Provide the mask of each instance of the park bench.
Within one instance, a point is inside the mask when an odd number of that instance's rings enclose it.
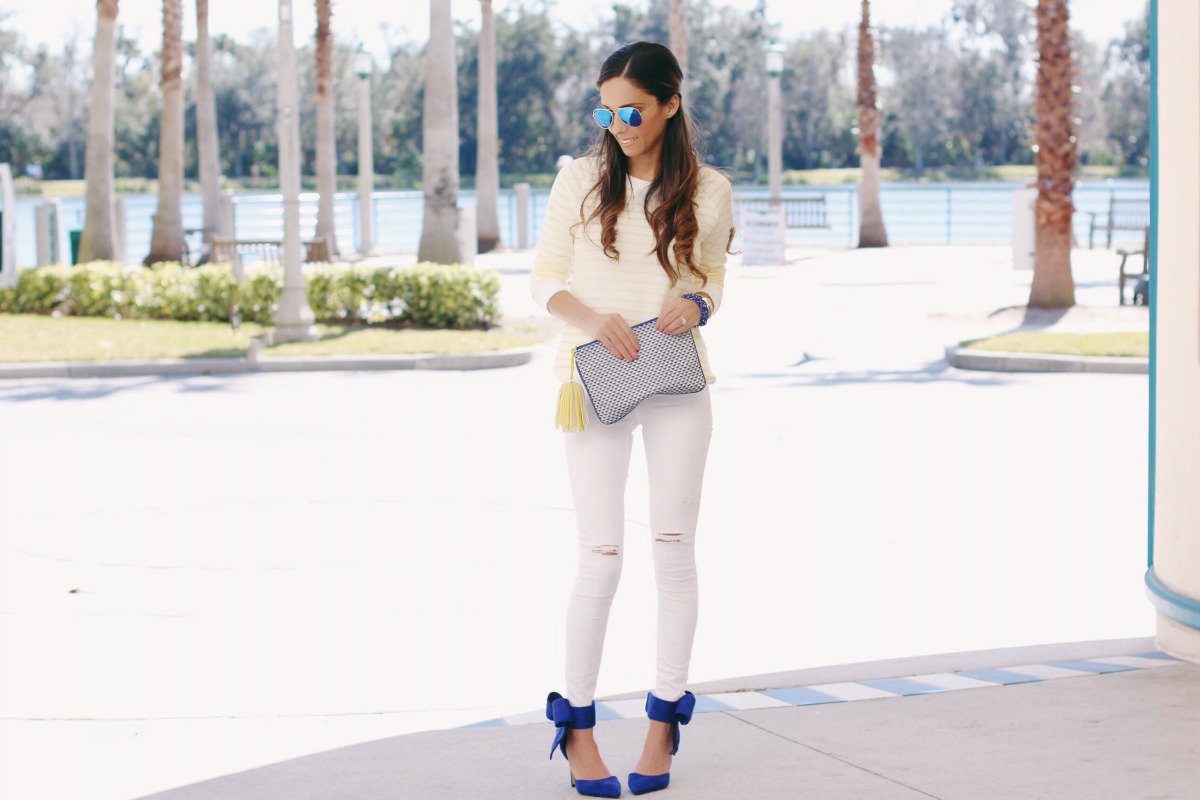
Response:
[[[1143,245],[1141,249],[1120,249],[1116,251],[1120,258],[1118,282],[1119,290],[1119,305],[1125,305],[1125,286],[1127,279],[1137,279],[1134,290],[1134,295],[1131,302],[1136,305],[1140,299],[1143,304],[1148,304],[1145,288],[1144,280],[1148,281],[1149,273],[1149,226],[1144,229]],[[1141,256],[1141,269],[1135,272],[1127,272],[1126,267],[1127,261],[1132,257]]]
[[[283,244],[282,240],[248,239],[238,239],[214,237],[210,261],[216,263],[229,262],[239,269],[247,258],[277,267],[282,263]],[[327,240],[322,236],[302,242],[304,248],[303,259],[304,263],[326,263],[330,261],[330,249]]]
[[[1090,217],[1089,230],[1089,249],[1094,248],[1094,232],[1100,230],[1106,231],[1106,249],[1111,248],[1114,230],[1133,231],[1141,231],[1150,225],[1150,201],[1146,199],[1121,199],[1111,196],[1108,212],[1088,212]]]
[[[831,227],[828,221],[825,195],[808,195],[782,198],[781,203],[784,209],[786,228],[822,228],[827,229]],[[739,200],[743,208],[750,210],[770,210],[773,204],[769,198],[755,198]]]

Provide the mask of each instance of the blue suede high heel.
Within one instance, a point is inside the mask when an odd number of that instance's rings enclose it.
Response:
[[[672,725],[673,745],[671,756],[675,755],[678,750],[680,738],[679,724],[689,724],[695,705],[695,696],[689,691],[685,691],[684,695],[676,701],[669,702],[659,699],[651,692],[647,694],[646,713],[651,720],[668,723]],[[667,788],[670,776],[669,772],[658,775],[649,776],[631,771],[628,776],[628,785],[631,793],[638,795]]]
[[[565,745],[570,730],[592,728],[595,724],[595,700],[589,706],[581,707],[571,706],[566,698],[556,692],[552,692],[547,696],[546,717],[553,722],[557,728],[550,753],[551,760],[556,748],[561,749],[563,756],[567,758]],[[608,798],[619,798],[621,793],[621,784],[615,774],[599,780],[576,780],[572,773],[571,784],[580,795]]]

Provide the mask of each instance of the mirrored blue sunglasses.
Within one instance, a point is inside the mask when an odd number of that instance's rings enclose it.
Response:
[[[639,127],[642,123],[642,115],[638,109],[630,107],[623,107],[616,110],[615,116],[630,127]],[[602,108],[598,108],[593,111],[593,117],[597,125],[605,129],[609,128],[614,120],[614,112]]]

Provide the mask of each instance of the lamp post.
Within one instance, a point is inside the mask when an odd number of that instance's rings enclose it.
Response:
[[[765,49],[766,59],[766,69],[768,77],[768,167],[770,200],[771,204],[778,204],[781,199],[782,126],[781,121],[781,92],[780,79],[783,69],[784,46],[773,42]]]
[[[353,68],[359,79],[358,181],[360,241],[359,250],[361,255],[366,255],[373,249],[372,208],[373,180],[373,143],[371,113],[371,76],[373,68],[373,61],[370,55],[360,43],[354,56]]]
[[[301,263],[299,198],[300,188],[300,143],[293,12],[292,0],[278,0],[278,112],[279,174],[283,208],[284,245],[283,249],[284,269],[282,295],[274,317],[273,343],[312,339],[314,335],[313,327],[314,315],[306,296]]]

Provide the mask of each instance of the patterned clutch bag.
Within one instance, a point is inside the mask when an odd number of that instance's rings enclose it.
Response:
[[[623,418],[646,398],[654,394],[685,394],[699,392],[705,388],[706,380],[692,333],[673,335],[660,332],[655,328],[656,317],[631,327],[640,344],[638,357],[632,362],[622,360],[610,353],[598,339],[576,347],[573,354],[574,362],[598,418],[605,424],[611,424]]]

